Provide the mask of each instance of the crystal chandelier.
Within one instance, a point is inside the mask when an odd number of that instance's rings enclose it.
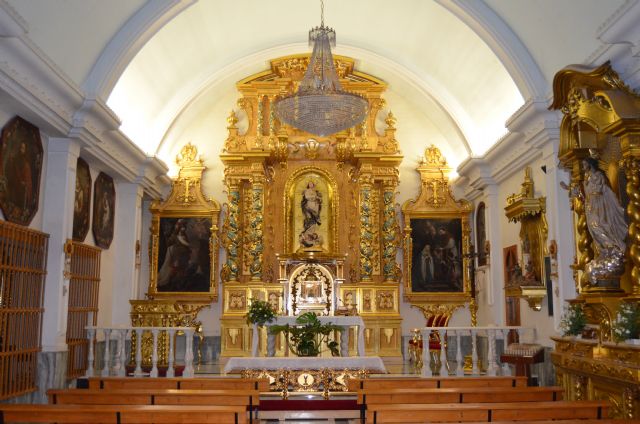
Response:
[[[314,46],[308,67],[296,93],[278,99],[274,104],[275,113],[281,121],[294,127],[319,136],[326,136],[352,127],[360,123],[365,119],[368,109],[368,101],[361,96],[343,90],[341,86],[335,69],[330,46],[335,47],[336,34],[334,30],[324,26],[323,2],[321,0],[321,25],[310,30],[309,35],[309,44]]]

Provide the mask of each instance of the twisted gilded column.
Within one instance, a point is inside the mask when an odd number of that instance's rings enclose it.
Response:
[[[225,232],[224,236],[226,241],[227,257],[223,270],[223,274],[226,281],[237,282],[240,270],[240,232],[239,217],[240,197],[239,179],[231,178],[227,180],[229,207],[227,221],[225,228]]]
[[[583,272],[578,281],[577,274],[578,271],[584,271],[586,264],[590,262],[594,256],[592,245],[592,239],[588,229],[585,210],[582,175],[580,168],[580,161],[574,161],[570,190],[572,194],[572,206],[573,210],[576,215],[576,224],[577,246],[579,254],[574,265],[572,265],[574,272],[574,280],[578,286],[576,289],[580,293],[582,288],[588,285],[587,275]],[[578,192],[582,195],[573,195]]]
[[[371,281],[373,272],[372,258],[373,254],[373,234],[372,213],[372,176],[368,174],[363,174],[360,179],[360,268],[360,277],[361,281]]]
[[[264,187],[264,181],[263,177],[259,175],[255,175],[252,179],[252,191],[251,222],[249,230],[249,251],[252,261],[249,266],[252,281],[261,281],[262,277],[263,247],[264,245],[263,236],[263,226],[264,222],[263,215]]]
[[[395,196],[397,181],[389,180],[383,183],[383,213],[382,236],[382,263],[384,282],[394,282],[398,280],[396,259],[396,255],[398,231],[398,226],[396,217],[395,202]]]
[[[640,159],[633,157],[624,158],[622,162],[627,180],[626,192],[629,198],[629,202],[627,208],[627,214],[629,218],[628,241],[630,248],[630,257],[632,264],[631,276],[632,286],[632,295],[640,295]]]

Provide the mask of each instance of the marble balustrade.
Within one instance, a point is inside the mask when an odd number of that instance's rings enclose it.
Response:
[[[194,327],[106,327],[86,326],[89,343],[88,365],[85,377],[91,377],[96,375],[105,376],[125,376],[127,359],[126,350],[126,342],[135,331],[137,341],[142,339],[143,332],[148,331],[152,334],[152,366],[149,377],[158,377],[158,352],[160,347],[158,343],[160,332],[167,332],[169,337],[168,367],[165,377],[175,377],[174,357],[184,357],[184,364],[183,377],[194,377],[194,356],[193,347]],[[94,350],[94,342],[100,332],[104,337],[104,359],[100,361],[101,369],[96,369],[97,362]],[[141,377],[145,375],[142,369],[142,353],[141,342],[136,344],[134,377]],[[184,354],[175,351],[174,341],[178,332],[183,332],[186,343],[179,345],[185,348]],[[115,355],[111,355],[110,344],[116,344]]]

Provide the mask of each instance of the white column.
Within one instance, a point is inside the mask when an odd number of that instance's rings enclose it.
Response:
[[[575,247],[572,218],[573,213],[571,210],[568,192],[560,187],[560,182],[570,184],[570,175],[564,170],[557,166],[559,140],[550,140],[543,148],[543,159],[546,167],[545,182],[547,193],[547,201],[548,241],[556,240],[558,251],[557,255],[558,275],[552,278],[554,317],[554,329],[559,332],[560,319],[565,300],[575,298],[577,294],[573,277],[573,272],[570,266],[573,262],[575,253]]]
[[[115,264],[111,297],[112,301],[112,325],[117,326],[130,324],[129,316],[130,312],[130,299],[137,299],[138,293],[139,269],[136,269],[135,259],[135,251],[136,241],[141,239],[141,227],[143,187],[134,183],[118,183],[116,187],[115,225],[113,252]],[[141,251],[142,256],[146,254]]]
[[[65,258],[63,247],[66,240],[72,238],[73,214],[77,158],[80,152],[80,145],[77,140],[64,138],[50,138],[48,142],[46,166],[46,173],[44,180],[43,222],[43,231],[50,234],[47,259],[47,273],[45,283],[44,310],[42,325],[42,348],[43,352],[52,351],[67,351],[66,338],[68,307],[68,296],[69,282],[63,278]]]
[[[487,282],[487,304],[492,306],[491,311],[493,315],[493,323],[497,325],[504,325],[505,321],[504,289],[503,260],[501,226],[502,217],[504,214],[504,201],[499,198],[498,186],[495,184],[489,184],[484,189],[486,196],[486,217],[487,237],[490,241],[490,277]]]

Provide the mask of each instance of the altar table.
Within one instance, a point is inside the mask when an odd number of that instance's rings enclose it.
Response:
[[[365,327],[364,322],[360,316],[319,316],[318,319],[322,324],[331,323],[345,328],[341,335],[340,351],[341,357],[348,357],[349,333],[347,328],[354,326],[358,326],[357,339],[357,351],[360,358],[365,357],[365,352],[364,331]],[[273,325],[283,325],[288,324],[292,326],[296,324],[296,316],[279,316],[273,321],[264,325],[267,327],[267,356],[272,358],[275,354],[275,335],[269,334],[269,327]],[[258,344],[259,336],[257,323],[253,325],[252,357],[258,357]]]
[[[371,372],[380,373],[386,373],[386,369],[381,357],[274,357],[230,357],[224,368],[224,372],[241,371],[249,369],[256,370],[278,370],[282,369],[299,370],[307,370],[330,369],[336,370],[353,369],[364,369]]]

